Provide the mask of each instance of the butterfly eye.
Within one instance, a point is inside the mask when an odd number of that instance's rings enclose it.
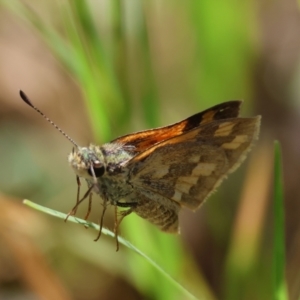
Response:
[[[92,168],[93,168],[94,172],[94,173],[97,178],[102,176],[104,174],[105,170],[105,168],[103,164],[99,161],[94,161],[93,164]],[[88,171],[89,175],[93,176],[93,174],[90,168],[89,170],[88,168]]]

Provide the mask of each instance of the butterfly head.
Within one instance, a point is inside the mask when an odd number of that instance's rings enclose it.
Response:
[[[83,177],[87,179],[92,179],[90,178],[96,179],[102,176],[105,172],[105,168],[104,157],[98,146],[91,145],[88,147],[74,147],[71,153],[69,154],[68,159],[70,165],[74,171],[79,177]]]

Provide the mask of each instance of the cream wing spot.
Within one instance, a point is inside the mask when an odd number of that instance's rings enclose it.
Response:
[[[231,142],[222,144],[222,146],[221,147],[225,149],[229,149],[233,150],[236,149],[242,145],[240,144],[242,144],[248,141],[248,136],[246,135],[237,135]]]
[[[198,163],[200,160],[201,155],[199,154],[197,155],[192,155],[192,156],[188,158],[188,162],[191,163]]]
[[[182,193],[189,194],[190,189],[193,185],[192,183],[177,181],[176,185],[175,186],[175,190],[180,191]]]
[[[198,177],[196,176],[192,176],[192,175],[190,176],[180,176],[177,181],[177,182],[181,182],[188,183],[192,185],[193,185],[197,184],[198,180]]]
[[[180,178],[179,176],[175,185],[175,190],[180,193],[183,194],[189,194],[191,187],[192,187],[197,184],[198,178],[199,177],[187,176],[181,176]],[[175,200],[174,197],[173,199]]]
[[[214,135],[215,137],[222,136],[229,136],[232,132],[232,130],[235,125],[235,123],[231,122],[225,122],[221,124],[220,124],[218,129],[215,131]]]
[[[156,178],[159,179],[168,174],[169,172],[169,166],[167,165],[161,165],[161,167],[160,167],[153,173],[152,178]]]
[[[180,202],[182,197],[182,193],[176,190],[175,191],[172,197],[171,198],[175,201],[176,201]]]
[[[192,176],[210,176],[215,169],[216,168],[216,164],[214,163],[198,163],[198,164],[192,171]]]

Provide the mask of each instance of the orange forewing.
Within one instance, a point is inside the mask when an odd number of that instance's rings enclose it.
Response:
[[[195,128],[210,122],[218,120],[223,119],[233,118],[238,116],[240,107],[243,101],[233,100],[235,101],[229,101],[215,106],[204,111],[194,115],[184,120],[167,126],[149,130],[142,131],[120,137],[112,141],[111,143],[116,143],[121,144],[125,146],[134,146],[133,152],[138,153],[144,151],[155,144],[176,136],[182,135],[182,134]]]

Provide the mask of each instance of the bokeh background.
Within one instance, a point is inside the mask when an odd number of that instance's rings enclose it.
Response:
[[[0,299],[188,299],[187,295],[175,287],[143,259],[123,246],[116,254],[114,239],[104,236],[95,244],[97,232],[35,211],[21,204],[24,198],[59,211],[67,213],[75,203],[76,191],[76,179],[66,160],[72,146],[61,134],[21,101],[18,90],[23,89],[32,101],[79,144],[103,143],[123,134],[172,123],[218,103],[233,99],[244,99],[242,116],[262,115],[262,127],[260,139],[246,161],[197,212],[185,211],[181,213],[181,236],[170,236],[160,232],[153,226],[133,215],[125,219],[121,227],[121,234],[153,259],[173,277],[199,299],[271,299],[272,288],[273,210],[272,196],[273,164],[273,140],[278,139],[282,145],[285,193],[286,277],[290,299],[300,299],[300,193],[299,189],[300,169],[300,87],[300,17],[298,4],[291,0],[265,1],[174,1],[106,0],[6,1],[0,0],[0,189]],[[94,201],[90,220],[97,222],[101,209],[100,201]],[[113,209],[106,214],[105,226],[112,229],[114,220]],[[84,203],[78,212],[78,216],[84,217],[87,208]]]

